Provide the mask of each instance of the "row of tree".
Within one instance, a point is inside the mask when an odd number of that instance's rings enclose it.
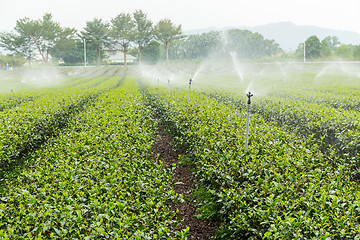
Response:
[[[23,18],[18,20],[13,32],[7,33],[0,33],[0,46],[15,54],[22,55],[28,62],[32,61],[37,52],[45,63],[49,62],[50,56],[71,62],[78,61],[81,55],[77,50],[81,49],[84,40],[88,45],[90,59],[94,54],[90,51],[95,49],[97,61],[99,64],[103,54],[104,47],[123,51],[126,65],[126,54],[132,44],[137,44],[139,60],[140,62],[142,53],[145,46],[153,39],[163,43],[166,51],[166,58],[168,61],[168,52],[169,44],[173,41],[183,37],[181,27],[175,25],[168,19],[161,20],[154,26],[145,13],[140,10],[136,10],[133,14],[121,13],[109,22],[105,22],[101,19],[96,18],[92,21],[87,21],[83,31],[77,32],[74,28],[61,27],[60,24],[54,21],[50,13],[45,14],[42,19],[32,20],[28,18]]]
[[[11,52],[12,56],[6,59],[2,55],[2,61],[12,61],[14,65],[21,64],[20,57],[25,58],[29,63],[38,55],[47,64],[51,58],[60,59],[68,63],[77,63],[84,62],[84,45],[86,45],[87,58],[88,62],[95,62],[99,64],[104,57],[104,49],[123,51],[125,64],[128,52],[139,59],[139,63],[143,59],[154,64],[159,58],[162,53],[166,59],[190,59],[207,58],[213,56],[220,57],[224,56],[228,57],[230,52],[235,52],[237,57],[244,59],[256,59],[283,54],[282,50],[274,40],[266,40],[261,34],[252,32],[247,30],[233,29],[226,31],[215,31],[194,35],[184,36],[180,25],[175,25],[168,19],[164,19],[155,24],[140,9],[131,14],[127,13],[121,13],[107,22],[97,18],[87,22],[82,31],[78,31],[72,28],[63,27],[53,20],[52,14],[47,13],[40,19],[33,20],[28,18],[22,18],[17,21],[13,31],[0,33],[0,46]],[[360,60],[360,45],[349,45],[341,44],[336,36],[329,36],[320,41],[316,35],[309,37],[304,43],[300,43],[293,57],[302,57],[304,53],[304,44],[306,59],[327,59],[336,58]]]
[[[191,35],[184,39],[179,41],[175,41],[170,50],[171,57],[175,59],[190,59],[214,57],[228,57],[230,52],[236,53],[237,58],[246,59],[257,59],[276,55],[283,52],[279,45],[273,40],[266,40],[261,34],[252,32],[248,30],[232,29],[225,31],[214,31],[197,35]]]
[[[305,55],[306,59],[310,59],[314,60],[318,59],[329,60],[337,58],[348,60],[360,60],[360,45],[342,44],[336,36],[328,36],[321,40],[315,35],[313,35],[306,39],[305,44]],[[304,52],[304,43],[300,44],[299,43],[296,53],[297,56],[303,56]]]

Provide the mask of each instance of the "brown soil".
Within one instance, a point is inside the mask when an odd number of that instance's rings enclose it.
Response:
[[[173,172],[173,179],[175,183],[180,183],[173,186],[174,191],[178,194],[183,194],[185,201],[184,203],[172,203],[171,208],[174,212],[178,209],[179,211],[176,215],[177,218],[183,220],[176,229],[179,231],[188,227],[190,228],[188,239],[202,239],[200,240],[210,239],[210,237],[215,235],[217,227],[215,223],[203,220],[199,220],[193,215],[196,215],[196,199],[192,194],[195,188],[194,178],[193,178],[190,165],[178,164],[179,160],[178,157],[181,153],[174,151],[173,147],[170,144],[172,141],[170,134],[164,132],[164,127],[160,120],[159,126],[158,135],[153,146],[153,152],[152,156],[155,161],[161,160],[163,162],[164,166],[171,169],[173,164],[177,166]]]

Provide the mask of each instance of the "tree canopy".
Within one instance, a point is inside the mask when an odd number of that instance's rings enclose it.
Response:
[[[360,60],[360,45],[344,44],[340,43],[338,37],[334,36],[329,36],[325,37],[321,42],[317,36],[313,35],[308,38],[305,43],[306,47],[306,59],[313,60],[333,60],[337,59],[346,60]],[[303,44],[299,44],[296,54],[297,57],[303,57]]]
[[[81,38],[87,40],[85,41],[89,43],[96,49],[97,61],[99,65],[101,61],[101,50],[102,52],[104,46],[110,44],[110,33],[109,24],[98,18],[95,18],[91,21],[87,21],[86,23],[86,27],[84,27],[84,31],[81,31],[81,35],[80,36]]]
[[[143,48],[143,59],[146,63],[155,64],[159,61],[160,57],[160,43],[154,40],[153,40]]]
[[[265,39],[261,34],[247,30],[233,29],[222,31],[214,31],[201,34],[184,35],[181,26],[175,24],[169,19],[163,19],[154,24],[142,10],[137,10],[132,13],[121,13],[107,22],[102,19],[98,18],[86,22],[86,26],[77,35],[75,29],[60,26],[59,22],[53,21],[53,14],[47,13],[39,19],[22,18],[17,21],[13,31],[0,33],[0,46],[16,57],[24,57],[29,63],[36,57],[46,63],[52,58],[61,59],[68,63],[84,62],[84,48],[83,41],[86,40],[87,60],[100,64],[105,55],[107,50],[123,50],[125,65],[127,62],[126,57],[128,53],[138,57],[139,63],[143,59],[153,63],[159,60],[159,56],[166,59],[193,59],[213,57],[228,57],[231,52],[236,53],[236,56],[242,59],[260,59],[279,55],[283,55],[283,51],[274,40]],[[314,35],[307,38],[305,43],[306,59],[313,60],[324,59],[328,60],[338,58],[356,60],[360,60],[360,45],[342,44],[337,36],[328,36],[321,40]],[[304,44],[300,43],[295,57],[303,58]],[[165,48],[159,48],[161,43]]]
[[[49,62],[50,52],[53,50],[64,41],[68,39],[74,38],[75,29],[61,27],[59,23],[53,21],[52,14],[47,13],[41,18],[43,19],[31,20],[28,18],[23,18],[18,20],[14,29],[16,32],[4,33],[0,34],[0,45],[9,51],[20,54],[30,61],[34,55],[34,51],[37,50],[41,57],[44,62]]]
[[[120,45],[122,48],[124,56],[124,61],[125,65],[127,64],[126,57],[129,46],[131,42],[135,40],[135,23],[130,14],[125,13],[121,13],[111,20],[111,36],[112,40],[115,45],[115,46]]]
[[[150,42],[153,37],[153,25],[152,21],[147,18],[147,14],[146,14],[140,10],[136,10],[133,14],[134,21],[135,25],[135,29],[134,40],[136,42],[138,49],[139,62],[141,62],[142,58],[142,52],[145,46]]]
[[[312,59],[321,57],[320,56],[321,50],[321,45],[320,41],[317,36],[313,35],[314,36],[310,36],[305,42],[305,50],[306,58]]]
[[[235,52],[238,57],[244,59],[253,59],[275,55],[282,52],[282,51],[278,44],[273,40],[264,39],[262,35],[247,30],[233,29],[226,31],[216,31],[195,35],[189,35],[184,40],[178,41],[170,49],[170,58],[190,59],[203,58],[214,56],[215,57],[229,57],[230,52]]]
[[[168,62],[169,57],[168,55],[169,43],[170,43],[176,40],[183,38],[182,32],[181,25],[176,26],[176,25],[171,22],[171,20],[167,19],[163,19],[159,21],[154,30],[155,38],[163,44],[165,48],[166,54],[166,61]]]

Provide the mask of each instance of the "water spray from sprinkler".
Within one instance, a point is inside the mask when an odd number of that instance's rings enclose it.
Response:
[[[246,96],[248,97],[247,108],[247,115],[246,128],[245,145],[245,152],[249,151],[248,150],[248,143],[249,127],[250,116],[251,102],[251,97],[254,95],[249,91]]]
[[[189,83],[189,87],[188,98],[188,102],[190,102],[190,96],[191,84],[193,80],[190,78]]]

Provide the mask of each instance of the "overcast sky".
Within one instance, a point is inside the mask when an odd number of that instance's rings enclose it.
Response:
[[[340,30],[348,30],[360,33],[360,2],[356,0],[344,0],[340,1],[328,0],[217,0],[102,0],[98,1],[86,0],[0,0],[0,31],[8,31],[13,29],[18,19],[25,17],[32,19],[41,18],[45,12],[52,13],[55,21],[59,22],[64,27],[73,27],[81,30],[87,22],[96,17],[107,21],[122,12],[131,13],[135,10],[140,9],[147,13],[149,18],[155,23],[164,18],[169,18],[176,24],[181,24],[183,30],[189,30],[212,27],[230,27],[253,26],[282,21],[290,21],[298,25],[312,25]]]

